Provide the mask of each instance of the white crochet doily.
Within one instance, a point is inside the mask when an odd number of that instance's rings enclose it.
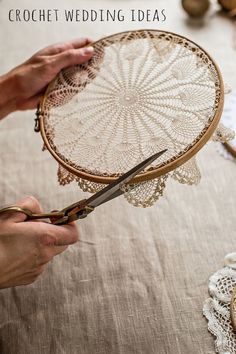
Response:
[[[164,149],[169,150],[148,168],[155,170],[169,165],[184,156],[199,143],[214,122],[222,102],[223,88],[218,70],[215,64],[205,51],[189,40],[175,34],[150,30],[151,31],[131,31],[104,38],[94,44],[95,55],[87,64],[64,69],[49,87],[42,104],[44,135],[47,147],[61,164],[58,170],[58,180],[62,186],[75,180],[83,191],[96,192],[106,186],[99,182],[103,178],[113,178],[119,176],[149,156]],[[153,205],[163,193],[167,178],[171,177],[181,183],[190,185],[199,183],[201,175],[195,158],[191,160],[186,159],[186,163],[174,170],[151,180],[139,183],[126,190],[125,197],[132,205],[145,207]],[[215,141],[227,141],[233,138],[231,131],[220,124],[212,137]]]
[[[225,267],[216,272],[209,280],[209,293],[211,297],[207,299],[204,305],[203,312],[208,321],[208,330],[216,337],[215,344],[216,353],[221,354],[236,354],[236,334],[235,334],[231,323],[230,312],[230,303],[233,290],[236,285],[236,253],[231,253],[225,257]]]

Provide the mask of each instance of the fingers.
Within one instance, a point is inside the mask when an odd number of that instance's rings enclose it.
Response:
[[[70,224],[65,226],[57,226],[50,224],[44,224],[45,229],[43,233],[41,227],[39,238],[41,244],[41,248],[40,255],[38,259],[38,265],[40,266],[46,264],[52,260],[56,256],[62,253],[67,250],[68,246],[78,241],[79,237],[75,222]]]
[[[94,51],[93,47],[85,47],[87,48],[79,49],[71,49],[69,50],[56,55],[52,57],[52,64],[54,68],[55,71],[58,72],[62,69],[66,67],[72,66],[78,64],[82,64],[86,62],[91,59],[94,53]]]
[[[55,246],[49,245],[51,246],[43,246],[40,251],[39,255],[37,259],[37,264],[35,268],[37,271],[37,269],[41,269],[42,266],[44,266],[53,260],[54,257],[62,253],[67,250],[69,246]]]
[[[68,246],[55,246],[53,250],[54,256],[61,254],[63,252],[68,249]]]
[[[61,53],[70,49],[78,49],[83,47],[93,42],[92,41],[90,38],[78,38],[80,39],[75,39],[71,41],[62,43],[58,43],[47,47],[41,50],[34,55],[55,55]]]
[[[41,265],[44,265],[50,262],[56,256],[64,252],[68,249],[69,246],[48,246],[45,251],[45,255],[43,256],[42,254]]]
[[[78,231],[75,223],[71,223],[71,224],[63,226],[59,226],[51,225],[50,226],[54,228],[56,227],[55,233],[56,235],[56,240],[54,244],[56,246],[67,246],[75,243],[78,241],[79,237]]]
[[[14,101],[14,110],[23,110],[36,108],[36,107],[45,91],[46,87],[61,70],[61,69],[78,64],[82,64],[90,60],[94,53],[94,49],[88,45],[92,42],[89,38],[80,38],[82,39],[77,39],[70,42],[61,43],[50,46],[36,53],[27,61],[13,70],[11,74],[14,80],[13,81],[17,91],[16,99]]]
[[[15,203],[15,205],[19,206],[22,208],[28,209],[33,213],[42,213],[43,211],[41,206],[36,198],[32,196],[29,196]],[[27,218],[25,214],[19,212],[10,215],[11,219],[11,221],[16,222],[24,222],[26,219]]]
[[[39,213],[43,212],[42,208],[38,200],[33,196],[28,196],[21,200],[15,203],[21,207],[26,208],[30,210],[34,213]]]
[[[58,218],[52,217],[50,217],[50,220],[53,225],[54,223],[54,222],[58,220]],[[51,213],[58,212],[58,210],[52,210]]]
[[[41,225],[39,229],[38,227],[38,235],[42,244],[46,246],[67,246],[73,244],[78,241],[79,236],[77,228],[75,223],[71,223],[67,225],[62,226],[58,226],[50,224],[44,223],[40,223]]]
[[[23,275],[25,276],[21,278],[23,279],[17,279],[18,281],[18,286],[21,285],[28,285],[34,283],[40,276],[45,270],[47,265],[46,264],[42,264],[32,271],[27,275]],[[11,286],[15,286],[13,281],[13,285]]]

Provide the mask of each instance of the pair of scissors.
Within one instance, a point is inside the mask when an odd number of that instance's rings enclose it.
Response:
[[[124,174],[116,180],[106,187],[89,198],[82,200],[71,205],[59,211],[48,213],[33,214],[30,210],[16,206],[12,206],[6,207],[0,210],[0,214],[7,212],[20,212],[26,214],[26,221],[32,220],[45,219],[50,219],[52,224],[57,225],[64,225],[76,220],[85,218],[97,207],[117,197],[118,197],[124,193],[124,186],[134,178],[134,177],[167,151],[166,149],[153,155]]]

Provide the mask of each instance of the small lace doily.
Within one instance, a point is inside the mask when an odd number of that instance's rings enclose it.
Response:
[[[216,353],[221,354],[236,354],[236,335],[231,323],[230,310],[230,304],[233,291],[236,285],[236,253],[230,253],[225,258],[225,267],[219,270],[209,278],[209,293],[211,297],[206,300],[204,305],[203,312],[208,321],[208,329],[216,337],[215,344]]]

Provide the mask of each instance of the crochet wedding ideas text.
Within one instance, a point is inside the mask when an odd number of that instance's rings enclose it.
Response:
[[[101,9],[97,10],[89,9],[72,9],[68,10],[54,9],[10,9],[8,14],[9,22],[56,22],[60,21],[69,22],[122,22],[126,21],[137,22],[162,22],[166,21],[166,13],[165,9],[157,9],[153,10],[149,9],[132,9],[128,11],[125,11],[121,9]]]

